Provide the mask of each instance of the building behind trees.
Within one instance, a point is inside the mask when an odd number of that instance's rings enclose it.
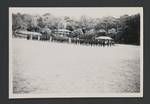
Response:
[[[68,16],[62,17],[56,17],[53,15],[49,13],[47,13],[41,16],[42,15],[37,15],[35,16],[27,14],[22,14],[18,13],[16,14],[12,14],[12,24],[13,36],[15,36],[15,31],[17,30],[21,31],[19,30],[30,32],[36,32],[42,34],[43,37],[50,37],[56,35],[56,33],[58,33],[57,35],[62,35],[67,37],[70,38],[87,39],[92,39],[101,36],[107,36],[111,38],[117,43],[125,44],[129,44],[140,45],[140,15],[138,14],[133,15],[129,16],[128,15],[124,15],[118,18],[112,17],[111,16],[100,18],[92,18],[85,16],[80,16],[82,17],[78,20],[72,19],[72,18]],[[60,31],[60,30],[64,30],[65,31]]]

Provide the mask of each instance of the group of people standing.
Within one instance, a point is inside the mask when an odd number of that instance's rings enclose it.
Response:
[[[80,44],[88,45],[92,46],[96,46],[94,45],[99,46],[103,46],[101,47],[109,46],[113,46],[114,45],[114,41],[112,40],[97,40],[93,39],[89,40],[79,39],[72,39],[71,43]]]
[[[113,46],[114,45],[114,41],[112,40],[105,40],[107,39],[103,40],[90,39],[86,39],[72,38],[55,38],[57,37],[53,38],[52,37],[51,41],[65,43],[63,42],[74,44],[88,45],[91,46],[103,46],[101,47],[109,46]]]

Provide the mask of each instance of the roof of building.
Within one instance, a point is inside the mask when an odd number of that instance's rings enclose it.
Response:
[[[108,40],[114,40],[110,37],[106,36],[98,36],[100,37],[96,37],[95,39],[99,39]]]
[[[16,31],[17,33],[29,35],[37,35],[41,36],[42,34],[37,32],[33,32],[22,30],[18,30],[20,31]]]
[[[61,31],[70,32],[70,30],[64,29],[58,29],[55,31]]]
[[[99,32],[106,32],[106,30],[104,29],[100,29]]]

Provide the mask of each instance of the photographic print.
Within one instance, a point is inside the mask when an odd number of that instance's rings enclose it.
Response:
[[[10,7],[9,10],[9,98],[60,98],[83,97],[143,97],[143,7]]]

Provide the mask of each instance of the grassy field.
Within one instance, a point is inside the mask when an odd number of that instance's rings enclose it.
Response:
[[[63,43],[57,43],[37,41],[18,39],[13,39],[12,41],[13,48],[12,46],[13,70],[12,68],[13,74],[13,93],[28,93],[33,94],[38,93],[42,94],[47,93],[90,93],[118,93],[139,92],[140,90],[140,46],[124,45],[118,45],[111,47],[104,47],[92,46],[94,47],[88,46],[71,44]]]

